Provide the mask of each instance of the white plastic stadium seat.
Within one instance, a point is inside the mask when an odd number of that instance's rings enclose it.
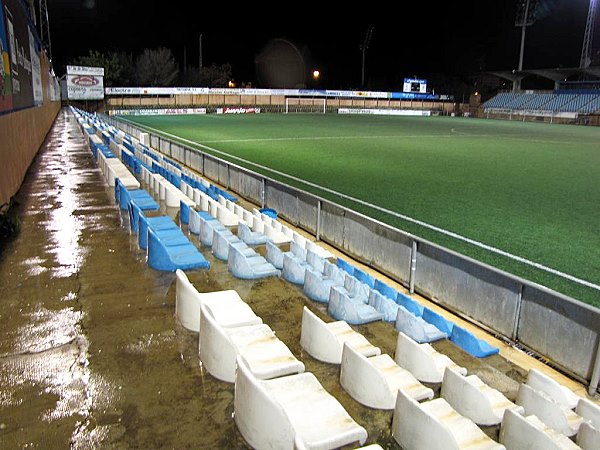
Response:
[[[256,449],[317,449],[324,450],[337,448],[357,442],[361,445],[367,440],[367,431],[356,423],[339,402],[326,391],[312,373],[304,373],[267,380],[260,380],[253,376],[245,360],[241,356],[237,361],[234,403],[234,419],[239,431],[249,445]]]
[[[499,441],[509,449],[546,450],[573,450],[581,448],[563,434],[558,432],[547,426],[534,415],[524,416],[512,410],[506,410],[502,422],[500,432]]]
[[[582,418],[570,409],[557,402],[542,391],[538,391],[526,384],[521,384],[518,393],[516,401],[517,404],[524,407],[526,415],[535,415],[546,425],[563,434],[570,437],[575,435],[583,421]]]
[[[526,384],[538,391],[544,392],[547,395],[562,405],[571,409],[575,408],[580,398],[574,392],[543,373],[537,369],[531,368],[528,373]]]
[[[523,407],[516,405],[505,397],[502,393],[484,383],[477,375],[463,376],[451,368],[446,368],[441,389],[441,397],[445,399],[458,413],[470,419],[478,425],[490,426],[500,424],[504,415],[505,409],[511,409],[522,414],[524,411]]]
[[[343,346],[346,342],[361,354],[367,357],[381,354],[381,350],[377,347],[373,346],[364,336],[353,330],[345,321],[338,321],[326,323],[304,306],[302,320],[302,325],[300,342],[303,349],[307,351],[312,357],[320,361],[335,364],[340,364],[342,359]]]
[[[399,331],[397,342],[395,358],[396,363],[402,367],[410,371],[419,381],[431,383],[442,383],[445,367],[451,367],[461,374],[466,375],[466,369],[457,365],[447,356],[438,352],[429,344],[419,344]]]
[[[243,301],[235,290],[220,291],[209,293],[199,293],[182,270],[176,270],[176,317],[184,327],[192,331],[198,332],[200,328],[200,306],[205,303],[209,305],[217,321],[221,326],[228,327],[232,327],[248,325],[253,325],[262,323],[262,319],[253,312],[249,305]]]
[[[242,355],[245,359],[251,372],[258,378],[267,379],[291,374],[304,372],[304,364],[297,360],[285,344],[277,338],[271,328],[264,324],[227,328],[220,326],[215,319],[209,306],[202,304],[201,309],[199,344],[199,356],[204,366],[211,375],[220,380],[231,383],[235,382],[236,359],[238,355]]]
[[[576,442],[579,447],[584,450],[598,450],[600,447],[600,429],[596,428],[589,422],[584,422],[580,427],[577,436]]]
[[[456,450],[460,449],[479,450],[497,450],[506,448],[490,438],[470,420],[457,413],[445,400],[441,398],[419,403],[400,389],[398,395],[393,417],[392,430],[392,435],[402,448],[408,450]]]
[[[423,385],[408,371],[398,366],[388,354],[383,354],[366,358],[346,343],[343,348],[340,376],[340,384],[356,401],[370,408],[392,410],[395,406],[397,393],[400,388],[412,398],[418,401],[433,398],[433,390]]]

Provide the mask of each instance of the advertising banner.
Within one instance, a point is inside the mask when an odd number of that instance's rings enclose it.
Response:
[[[34,105],[31,57],[30,53],[29,24],[27,14],[23,3],[19,0],[1,0],[3,12],[3,21],[8,50],[10,72],[10,76],[12,84],[12,109],[19,109],[29,107]]]
[[[217,108],[216,111],[217,114],[255,114],[260,113],[260,108],[252,107],[226,107],[222,108]]]
[[[104,68],[95,68],[75,66],[68,66],[66,79],[67,95],[69,100],[100,100],[104,98],[103,74]]]
[[[2,0],[0,0],[0,112],[7,111],[12,109],[12,85],[11,68],[9,50],[8,41],[5,24],[4,15],[4,8]]]
[[[165,109],[120,109],[109,111],[109,115],[137,115],[141,116],[162,115],[177,115],[200,114],[206,114],[206,108],[167,108]]]
[[[41,73],[41,66],[39,52],[38,48],[38,44],[30,30],[29,31],[29,41],[31,60],[32,85],[33,89],[33,100],[35,105],[38,106],[43,103],[43,93]]]
[[[100,67],[78,66],[67,65],[67,75],[86,75],[97,76],[104,77],[104,68]]]
[[[432,111],[424,110],[410,110],[388,109],[364,108],[360,109],[342,108],[338,108],[338,114],[347,114],[370,115],[381,115],[404,116],[430,116]]]

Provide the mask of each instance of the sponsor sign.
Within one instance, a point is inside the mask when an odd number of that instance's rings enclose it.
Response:
[[[409,110],[387,109],[365,108],[360,109],[346,108],[338,108],[338,114],[348,114],[371,115],[382,115],[405,116],[430,116],[432,111],[424,110]]]
[[[103,76],[94,75],[66,75],[67,85],[67,94],[69,99],[74,100],[100,100],[104,98]]]
[[[100,67],[77,66],[67,65],[67,75],[86,75],[97,76],[104,77],[104,68]]]
[[[219,114],[253,114],[260,113],[260,108],[246,108],[242,107],[236,108],[230,108],[224,107],[226,108],[217,108],[216,113]]]
[[[206,114],[206,108],[168,108],[166,109],[137,109],[117,110],[113,110],[109,111],[109,115],[137,115],[141,116],[162,115],[174,115],[197,114]]]
[[[12,87],[11,64],[9,52],[8,39],[6,31],[4,16],[4,8],[1,0],[0,1],[0,112],[7,111],[12,109]]]
[[[41,66],[39,52],[37,43],[33,35],[29,29],[29,40],[31,60],[31,70],[33,93],[33,101],[36,106],[43,104],[43,93],[41,73]]]
[[[3,7],[4,23],[4,30],[7,42],[12,90],[12,109],[19,109],[29,107],[34,105],[34,101],[32,77],[32,69],[29,34],[29,23],[24,3],[19,0],[0,0]]]
[[[189,94],[197,95],[209,93],[209,88],[175,88],[153,87],[107,87],[105,90],[106,95],[166,95]]]

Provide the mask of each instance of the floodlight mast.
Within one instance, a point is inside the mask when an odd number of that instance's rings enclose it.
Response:
[[[362,52],[362,66],[361,85],[364,89],[365,81],[365,67],[366,55],[366,51],[369,47],[374,27],[375,26],[369,26],[363,44],[358,47]]]
[[[517,13],[517,17],[514,25],[521,28],[521,40],[519,61],[518,70],[522,72],[523,64],[525,43],[526,29],[534,23],[535,19],[534,17],[537,4],[537,0],[520,0],[519,9]]]
[[[590,2],[587,19],[582,50],[580,62],[580,68],[586,68],[590,66],[592,57],[592,44],[594,24],[596,4],[596,0],[590,0]]]

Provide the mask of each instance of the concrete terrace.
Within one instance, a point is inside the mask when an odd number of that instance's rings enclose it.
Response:
[[[176,448],[239,449],[248,448],[233,422],[234,385],[215,380],[202,369],[198,356],[198,335],[183,328],[175,318],[175,274],[155,271],[146,265],[144,252],[139,249],[135,236],[130,234],[127,215],[114,204],[114,191],[108,187],[94,162],[86,140],[71,112],[62,110],[31,167],[17,197],[21,231],[13,240],[0,243],[0,372],[0,448]],[[303,351],[299,343],[302,310],[305,305],[328,321],[326,306],[310,301],[299,288],[278,277],[252,281],[235,279],[195,236],[191,238],[211,264],[210,270],[188,271],[189,280],[203,293],[233,288],[306,366],[369,434],[368,443],[378,443],[385,448],[400,448],[391,435],[392,411],[375,410],[360,405],[340,387],[338,366],[318,362]],[[525,380],[529,368],[536,367],[585,398],[585,387],[424,299],[416,297],[423,304],[443,314],[500,349],[500,354],[482,360],[471,357],[446,339],[432,345],[514,402],[519,384]],[[377,322],[354,328],[393,358],[397,333],[391,323]],[[406,288],[356,262],[352,263],[405,293]],[[483,427],[486,434],[497,440],[499,427]],[[334,255],[349,257],[322,243]],[[441,386],[431,385],[437,398]],[[167,211],[163,204],[163,212],[175,216],[178,211]]]

